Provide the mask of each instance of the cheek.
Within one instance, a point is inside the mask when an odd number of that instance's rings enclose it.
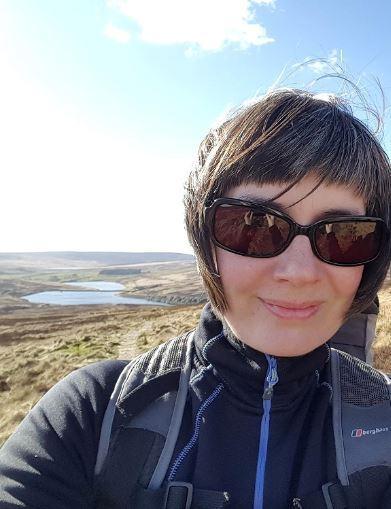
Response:
[[[352,301],[356,293],[361,281],[364,267],[363,266],[353,267],[337,267],[329,266],[330,270],[329,279],[333,287],[335,296],[341,298],[339,299]]]
[[[241,284],[243,284],[243,279],[246,279],[244,274],[246,273],[245,264],[240,264],[236,259],[237,255],[227,252],[217,248],[216,253],[217,266],[226,299],[230,300],[230,296],[240,291]]]
[[[265,283],[271,272],[271,259],[259,259],[241,256],[216,248],[216,256],[217,264],[225,295],[229,303],[237,297],[249,297],[254,294],[256,294],[258,289]]]

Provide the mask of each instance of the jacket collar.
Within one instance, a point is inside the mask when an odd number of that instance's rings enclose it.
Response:
[[[243,343],[232,334],[214,314],[210,304],[207,304],[202,312],[200,321],[195,334],[195,342],[196,354],[199,362],[205,366],[211,364],[215,373],[225,384],[228,389],[243,401],[258,406],[262,404],[262,397],[268,366],[267,357],[261,352],[257,351]],[[308,389],[309,380],[312,380],[312,384],[318,384],[320,373],[324,368],[329,359],[329,347],[325,344],[307,354],[295,357],[277,357],[277,370],[279,381],[275,387],[273,400],[279,399],[281,404],[286,404],[298,396],[297,391]]]

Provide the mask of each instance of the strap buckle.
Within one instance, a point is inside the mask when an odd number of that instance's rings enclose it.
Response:
[[[193,496],[193,486],[191,483],[175,481],[168,482],[164,500],[164,505],[162,509],[190,509],[191,507]],[[183,490],[186,489],[186,499],[182,496],[184,495]],[[182,505],[177,505],[180,503]]]

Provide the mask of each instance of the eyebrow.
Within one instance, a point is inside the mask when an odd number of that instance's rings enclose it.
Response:
[[[253,203],[256,205],[268,206],[273,209],[282,213],[286,214],[290,217],[289,211],[288,213],[290,207],[286,207],[276,201],[268,199],[262,199],[262,198],[244,194],[239,197],[239,199]],[[363,216],[362,212],[355,208],[351,209],[343,208],[331,208],[320,212],[314,219],[315,222],[329,217],[342,216]]]

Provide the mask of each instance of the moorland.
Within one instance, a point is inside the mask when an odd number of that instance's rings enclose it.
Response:
[[[28,411],[46,391],[69,372],[86,364],[109,358],[118,358],[128,359],[196,325],[205,297],[192,257],[151,258],[146,261],[141,258],[122,258],[74,257],[47,255],[44,261],[42,256],[30,257],[0,257],[0,445],[9,436]],[[66,282],[98,280],[121,282],[125,286],[122,295],[140,297],[171,304],[166,307],[127,305],[103,305],[61,306],[30,304],[23,296],[37,292],[52,290],[69,290]],[[377,367],[391,373],[391,288],[388,282],[380,293],[381,309],[377,325],[377,334],[374,349],[374,363]]]

